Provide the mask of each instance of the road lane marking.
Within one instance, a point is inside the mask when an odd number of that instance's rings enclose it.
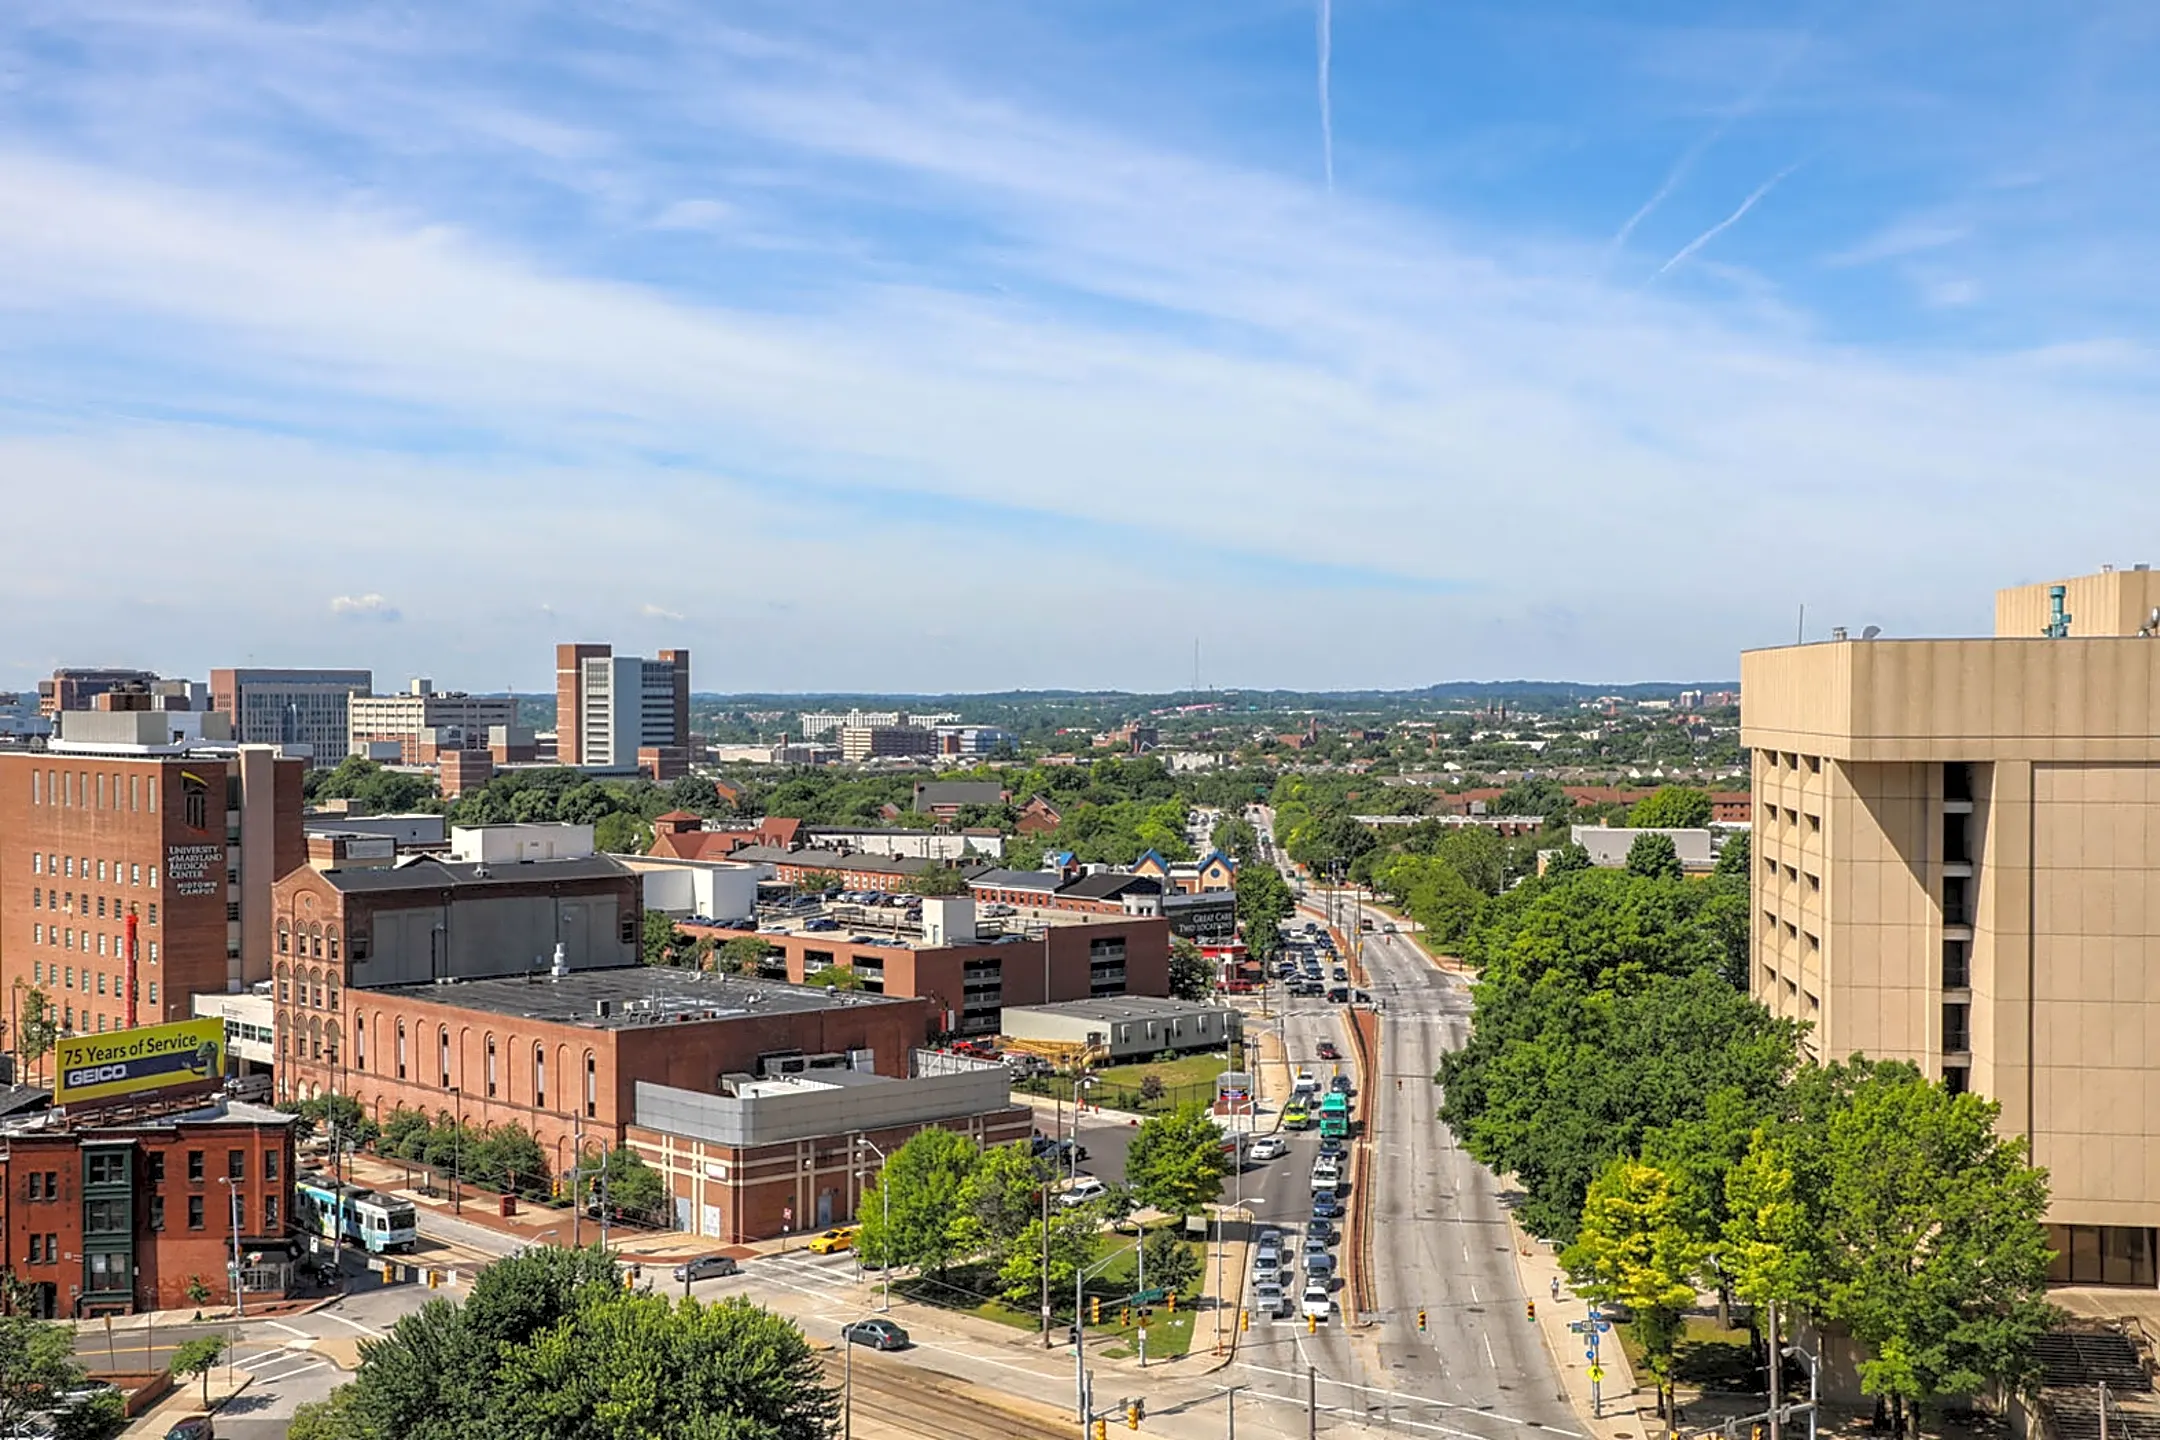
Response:
[[[1497,1363],[1491,1343],[1489,1333],[1483,1336],[1484,1345],[1488,1358],[1489,1365],[1497,1372]]]
[[[387,1332],[361,1323],[332,1310],[320,1312],[327,1318],[343,1324],[365,1335],[375,1338],[382,1338]]]
[[[312,1340],[319,1338],[303,1330],[273,1319],[262,1322],[268,1326],[282,1331],[293,1336]]]
[[[1510,1416],[1474,1405],[1468,1405],[1332,1378],[1323,1373],[1318,1377],[1321,1383],[1362,1394],[1387,1396],[1407,1404],[1416,1404],[1473,1414],[1513,1425],[1536,1429],[1572,1440],[1585,1440],[1580,1433],[1535,1421]],[[1238,1360],[1235,1368],[1305,1383],[1304,1372],[1283,1370]],[[1489,1336],[1485,1343],[1490,1351]]]

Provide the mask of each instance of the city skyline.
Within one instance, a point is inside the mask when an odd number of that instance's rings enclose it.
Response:
[[[113,659],[198,674],[218,665],[343,663],[479,688],[532,687],[558,638],[599,635],[636,654],[684,644],[724,691],[1187,687],[1200,638],[1203,684],[1406,687],[1448,676],[1729,674],[1735,653],[1841,623],[1905,634],[1984,634],[1987,587],[2144,559],[2110,544],[2157,517],[2137,463],[2154,445],[2149,197],[2123,184],[2160,115],[2143,85],[2155,39],[2130,8],[2057,22],[1939,6],[1789,24],[1767,6],[1632,26],[1603,17],[1332,7],[1323,97],[1314,7],[926,8],[902,19],[852,6],[568,8],[537,22],[502,6],[278,19],[235,5],[19,9],[0,30],[0,302],[9,306],[0,459],[13,484],[0,601],[23,617],[0,649],[0,685],[22,687],[57,664]],[[1134,620],[1106,646],[1098,609]]]

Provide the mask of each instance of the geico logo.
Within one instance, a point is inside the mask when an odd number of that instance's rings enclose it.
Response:
[[[129,1073],[126,1065],[106,1065],[108,1066],[85,1067],[69,1071],[67,1077],[67,1083],[75,1088],[126,1079]]]

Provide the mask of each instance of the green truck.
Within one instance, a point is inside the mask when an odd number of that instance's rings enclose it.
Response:
[[[1351,1116],[1348,1097],[1344,1094],[1337,1092],[1328,1094],[1322,1101],[1319,1116],[1319,1130],[1322,1138],[1348,1139],[1349,1129]]]

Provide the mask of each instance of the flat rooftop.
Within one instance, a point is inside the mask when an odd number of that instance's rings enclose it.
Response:
[[[1058,1002],[1043,1005],[1003,1007],[1005,1015],[1040,1013],[1107,1021],[1149,1019],[1185,1018],[1201,1013],[1226,1011],[1232,1008],[1226,1003],[1191,1002],[1172,999],[1134,996],[1122,996]]]
[[[371,993],[534,1020],[601,1030],[638,1028],[684,1020],[722,1020],[749,1015],[807,1013],[847,1007],[912,1003],[902,998],[791,985],[783,982],[651,966],[637,965],[575,972],[557,979],[539,971],[535,975],[384,987]]]

